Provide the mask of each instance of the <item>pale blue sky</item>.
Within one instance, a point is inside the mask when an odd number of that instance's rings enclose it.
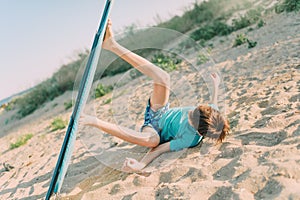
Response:
[[[86,48],[90,49],[94,35],[97,29],[105,0],[16,0],[0,0],[0,71],[0,83],[1,87],[0,94],[0,100],[20,91],[24,90],[35,85],[51,76],[61,65],[67,63],[78,52]],[[114,30],[119,31],[125,27],[134,23],[144,27],[148,25],[154,25],[157,14],[164,20],[176,15],[181,15],[184,10],[193,4],[196,0],[115,0],[111,14]]]

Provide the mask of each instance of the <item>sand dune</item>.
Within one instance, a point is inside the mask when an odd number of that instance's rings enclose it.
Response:
[[[150,173],[140,174],[129,174],[118,170],[126,156],[140,158],[146,150],[111,137],[95,129],[87,127],[80,127],[74,153],[62,189],[61,199],[212,199],[300,199],[300,98],[300,18],[297,13],[270,16],[265,26],[247,33],[258,45],[250,50],[245,44],[232,49],[232,43],[237,32],[225,37],[218,37],[213,39],[214,48],[211,54],[216,63],[215,68],[220,71],[223,79],[223,95],[224,103],[221,110],[228,116],[232,129],[231,134],[222,145],[215,145],[212,141],[206,140],[196,147],[176,153],[167,153],[158,158],[145,170]],[[64,111],[63,105],[57,105],[55,109],[51,109],[56,102],[68,101],[71,97],[71,93],[66,93],[27,118],[3,128],[0,140],[1,144],[1,164],[11,164],[14,168],[9,171],[0,166],[0,199],[43,199],[47,190],[66,130],[51,132],[49,126],[54,117],[58,115],[67,120],[72,110]],[[146,101],[149,95],[151,85],[146,77],[140,77],[117,89],[112,93],[89,103],[90,112],[103,119],[136,129],[141,125]],[[208,88],[200,72],[185,73],[174,72],[171,74],[174,88],[171,98],[171,107],[184,104],[205,103],[209,97]],[[9,151],[9,145],[18,135],[33,133],[34,137],[25,145]],[[103,104],[108,98],[112,98],[112,104]],[[184,89],[182,84],[185,80],[190,81]],[[193,86],[197,90],[190,90],[189,85]],[[1,120],[8,116],[1,115]]]

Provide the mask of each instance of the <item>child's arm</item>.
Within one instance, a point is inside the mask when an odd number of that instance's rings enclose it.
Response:
[[[122,169],[126,171],[140,171],[156,158],[163,153],[171,151],[170,150],[170,142],[166,142],[168,143],[164,143],[148,151],[146,155],[143,157],[141,161],[138,161],[134,159],[130,158],[126,158],[126,159],[123,165]]]
[[[218,106],[218,93],[219,87],[218,89],[220,82],[220,78],[218,74],[217,73],[213,73],[209,75],[211,76],[213,83],[213,91],[211,103],[215,105],[216,106]]]

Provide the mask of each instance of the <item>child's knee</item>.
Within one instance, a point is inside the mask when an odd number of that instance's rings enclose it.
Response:
[[[142,132],[146,134],[145,135],[147,134],[147,140],[146,138],[147,146],[150,147],[154,147],[158,146],[159,142],[160,142],[160,138],[158,134],[155,129],[149,126],[147,126],[143,128]]]
[[[149,147],[153,147],[151,148],[158,146],[160,142],[160,138],[158,134],[156,133],[152,133],[152,134],[149,138],[148,144],[149,142]]]

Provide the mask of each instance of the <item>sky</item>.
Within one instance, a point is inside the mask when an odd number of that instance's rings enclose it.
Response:
[[[104,0],[20,0],[0,0],[0,83],[1,87],[0,94],[0,100],[19,92],[34,86],[48,78],[64,64],[66,64],[76,57],[77,54],[85,49],[90,49],[95,34],[98,27],[104,4]],[[114,0],[110,17],[112,21],[114,32],[119,32],[134,23],[140,27],[145,27],[153,25],[157,22],[158,17],[164,21],[176,15],[180,15],[186,10],[193,5],[196,0]]]

